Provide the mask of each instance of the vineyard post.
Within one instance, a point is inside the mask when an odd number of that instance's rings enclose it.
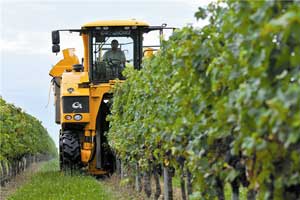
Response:
[[[142,188],[141,184],[141,180],[140,169],[138,163],[136,163],[136,167],[135,182],[135,188],[137,192],[141,192]]]
[[[22,158],[22,170],[23,172],[26,168],[26,159],[24,155]]]
[[[185,184],[184,174],[185,173],[181,172],[180,177],[180,183],[182,198],[182,200],[186,200],[187,199],[186,195]]]
[[[116,161],[116,173],[121,179],[121,161],[117,156]]]
[[[239,200],[239,182],[237,177],[235,180],[234,180],[229,184],[231,184],[232,192],[232,200]]]
[[[7,166],[7,170],[8,174],[7,172],[7,177],[9,180],[12,176],[12,167],[10,163],[8,161]]]
[[[192,194],[192,175],[190,171],[189,170],[188,168],[187,170],[187,192],[188,196]]]
[[[216,189],[217,195],[219,200],[225,200],[224,191],[224,184],[222,180],[218,177],[216,177]]]
[[[172,183],[172,177],[170,173],[170,168],[168,166],[164,166],[163,168],[164,180],[164,200],[173,200],[173,196]]]
[[[269,193],[269,199],[272,200],[274,199],[274,176],[272,173],[270,176],[269,191],[270,195]]]
[[[5,172],[6,170],[4,161],[1,161],[1,186],[4,186],[5,182],[6,174]]]
[[[14,178],[17,174],[17,169],[16,164],[17,166],[15,159],[12,163],[12,175]]]
[[[24,159],[25,157],[25,168],[28,168],[29,166],[29,156],[27,155],[25,155]]]
[[[125,171],[124,166],[124,165],[122,161],[120,161],[120,178],[123,179],[125,175],[124,169]]]
[[[159,170],[160,165],[155,165],[154,169],[153,170],[154,174],[155,186],[156,188],[155,195],[154,199],[156,200],[159,199],[159,198],[161,194],[160,179],[158,178],[160,178],[158,170]]]
[[[256,193],[254,189],[249,189],[247,193],[247,200],[255,200],[256,198]]]
[[[185,184],[185,180],[184,176],[185,178],[184,171],[184,161],[180,162],[179,161],[180,167],[180,171],[179,169],[180,177],[180,184],[181,190],[182,200],[186,200],[187,199],[186,194]]]
[[[144,173],[144,190],[148,198],[151,196],[151,175],[150,166],[149,164],[148,168]]]
[[[21,164],[20,160],[17,160],[16,163],[16,168],[17,170],[16,171],[18,175],[21,171]]]

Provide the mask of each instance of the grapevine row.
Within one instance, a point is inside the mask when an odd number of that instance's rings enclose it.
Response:
[[[1,97],[0,100],[0,131],[0,144],[1,150],[0,154],[1,174],[1,184],[3,184],[7,179],[28,167],[30,163],[40,160],[56,157],[57,151],[54,142],[48,134],[47,130],[42,126],[41,122],[34,117],[26,113],[20,108],[8,103]]]
[[[137,164],[140,170],[147,171],[154,166],[164,165],[173,168],[177,171],[189,171],[192,175],[193,196],[197,199],[210,199],[218,196],[222,200],[224,184],[229,182],[237,191],[240,184],[248,188],[249,197],[255,196],[261,199],[299,199],[300,177],[300,20],[300,6],[298,1],[229,1],[221,3],[212,3],[206,9],[202,8],[194,15],[198,18],[208,18],[210,24],[200,29],[186,27],[176,31],[168,41],[164,41],[160,52],[150,59],[145,61],[143,70],[137,71],[130,69],[126,70],[127,81],[116,89],[111,117],[111,128],[108,134],[110,142],[123,162],[133,165]]]

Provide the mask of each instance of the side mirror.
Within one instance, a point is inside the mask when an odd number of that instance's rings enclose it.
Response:
[[[52,52],[54,53],[58,53],[60,50],[60,45],[56,44],[53,44],[52,47]]]
[[[58,53],[60,50],[60,44],[59,46],[60,40],[59,31],[55,30],[57,31],[52,31],[52,45],[53,43],[52,48],[52,52],[54,53]]]
[[[52,44],[54,45],[58,45],[60,42],[60,38],[59,31],[55,30],[57,31],[52,31]]]

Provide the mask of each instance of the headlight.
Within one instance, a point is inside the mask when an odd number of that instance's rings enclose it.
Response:
[[[67,120],[71,120],[72,118],[72,116],[70,115],[66,115],[65,118]]]
[[[77,115],[74,115],[74,120],[78,121],[82,119],[82,115],[78,114],[75,114]]]

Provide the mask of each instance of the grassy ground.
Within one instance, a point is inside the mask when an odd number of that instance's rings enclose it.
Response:
[[[30,167],[28,168],[23,172],[19,174],[18,174],[14,177],[7,183],[3,186],[0,186],[0,200],[4,200],[8,198],[7,197],[14,193],[15,193],[15,191],[19,189],[21,185],[23,185],[29,182],[31,178],[40,168],[45,162],[40,162],[38,163],[32,163]]]
[[[48,200],[87,200],[91,199],[104,200],[139,200],[146,199],[145,195],[136,193],[130,185],[126,186],[120,184],[120,180],[114,176],[109,179],[98,181],[93,177],[80,174],[66,174],[59,172],[57,160],[53,160],[44,164],[36,174],[32,175],[30,180],[29,180],[20,188],[10,196],[9,195],[8,200],[39,200],[43,199]],[[180,199],[180,181],[177,175],[173,179],[174,193],[174,199]],[[225,200],[231,199],[231,188],[228,183],[225,187]],[[246,200],[246,189],[241,187],[240,190],[240,200]]]
[[[117,199],[106,187],[94,178],[89,176],[85,176],[80,174],[72,175],[72,176],[64,174],[58,171],[58,164],[57,159],[49,162],[42,166],[40,171],[32,177],[30,181],[19,189],[12,195],[7,200],[39,200],[43,199],[48,200],[87,200],[91,199],[104,200],[112,200]]]

